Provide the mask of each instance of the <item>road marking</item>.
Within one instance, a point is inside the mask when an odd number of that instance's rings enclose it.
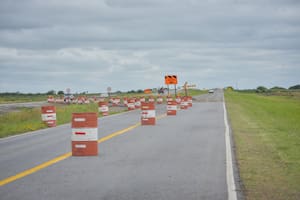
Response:
[[[64,154],[46,162],[39,165],[30,169],[24,171],[15,175],[11,176],[0,181],[0,186],[3,186],[9,183],[22,178],[29,175],[34,173],[49,166],[54,164],[67,158],[71,156],[71,152],[67,152],[69,153]]]
[[[17,174],[4,179],[0,180],[0,187],[17,180],[34,173],[52,165],[68,158],[71,156],[72,156],[72,152],[69,152],[62,155],[48,161],[29,169],[24,171]],[[98,140],[98,143],[101,143],[106,141],[114,137],[118,136],[127,132],[141,125],[141,123],[137,123],[134,125],[130,126],[126,128],[115,132]],[[166,114],[165,114],[158,116],[157,119],[160,119],[166,116]]]
[[[99,143],[101,143],[110,139],[119,135],[124,134],[124,133],[129,131],[141,125],[142,124],[138,123],[129,127],[113,133],[109,135],[99,139],[98,142]]]
[[[229,130],[229,126],[227,118],[227,113],[225,103],[223,100],[224,117],[225,131],[226,153],[226,172],[227,182],[228,196],[228,200],[237,200],[236,185],[235,185],[233,169],[233,163],[231,151],[231,142]]]

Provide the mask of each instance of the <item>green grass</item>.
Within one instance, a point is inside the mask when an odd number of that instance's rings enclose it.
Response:
[[[0,115],[0,138],[18,134],[26,132],[46,128],[48,127],[42,122],[41,117],[41,112],[40,108],[24,108],[17,112],[12,112]],[[57,121],[57,125],[59,125],[71,122],[72,113],[79,112],[98,112],[98,105],[94,103],[89,104],[79,105],[74,104],[72,105],[56,105]],[[110,107],[110,114],[115,114],[127,110],[127,108],[118,108]],[[102,115],[99,113],[99,118]]]
[[[293,96],[265,96],[256,94],[252,94],[233,92],[226,92],[225,97],[236,146],[236,151],[242,182],[243,182],[247,199],[271,199],[273,200],[300,199],[300,98]]]
[[[47,101],[47,99],[48,95],[40,94],[13,94],[15,95],[7,94],[2,94],[4,93],[0,94],[0,103],[4,104],[5,103],[15,103],[26,102],[43,101]]]

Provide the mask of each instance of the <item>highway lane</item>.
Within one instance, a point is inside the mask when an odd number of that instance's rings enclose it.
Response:
[[[71,151],[71,124],[67,124],[51,128],[35,131],[14,137],[0,139],[0,180],[6,178],[22,171],[28,169],[61,155]],[[115,116],[114,115],[106,117],[100,118],[98,132],[100,138],[117,131],[133,125],[140,121],[140,110],[123,113]],[[165,106],[158,105],[157,114],[160,115],[165,112]]]
[[[0,195],[1,199],[113,199],[227,199],[226,168],[223,109],[221,102],[217,98],[215,102],[195,103],[191,109],[178,111],[177,116],[168,116],[158,120],[156,126],[140,126],[123,135],[111,139],[99,145],[100,156],[92,157],[71,157],[58,163],[0,188]],[[27,135],[0,141],[0,168],[1,178],[39,163],[43,162],[63,153],[70,151],[70,125],[62,126]],[[99,137],[103,137],[108,134],[139,122],[140,112],[136,111],[100,119]],[[18,149],[23,149],[22,145],[26,146],[22,154],[19,150],[14,151],[13,143],[20,143]],[[165,112],[165,106],[157,108],[159,114]],[[41,145],[35,149],[36,140]],[[2,150],[7,153],[2,154]],[[219,98],[216,93],[215,97]]]

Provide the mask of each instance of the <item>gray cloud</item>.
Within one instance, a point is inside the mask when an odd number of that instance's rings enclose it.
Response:
[[[2,0],[0,4],[0,70],[1,74],[0,91],[44,92],[51,89],[59,90],[70,86],[74,91],[104,91],[108,85],[117,90],[127,90],[163,86],[163,76],[168,73],[177,73],[181,85],[186,81],[197,84],[200,88],[217,87],[223,87],[229,85],[238,86],[242,88],[251,88],[261,85],[271,86],[278,85],[286,87],[299,83],[300,71],[299,61],[300,49],[300,6],[299,1],[287,0],[255,0],[251,1],[235,0],[209,0],[205,1],[191,0],[186,1],[166,0],[126,0],[84,1],[80,0],[72,1],[53,1],[31,0],[22,1]]]

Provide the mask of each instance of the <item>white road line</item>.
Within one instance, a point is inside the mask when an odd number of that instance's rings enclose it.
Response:
[[[224,115],[225,133],[226,151],[226,170],[227,182],[228,196],[228,200],[237,200],[236,186],[235,183],[233,169],[233,163],[231,149],[231,141],[230,137],[229,128],[227,117],[227,113],[225,103],[223,100]]]

